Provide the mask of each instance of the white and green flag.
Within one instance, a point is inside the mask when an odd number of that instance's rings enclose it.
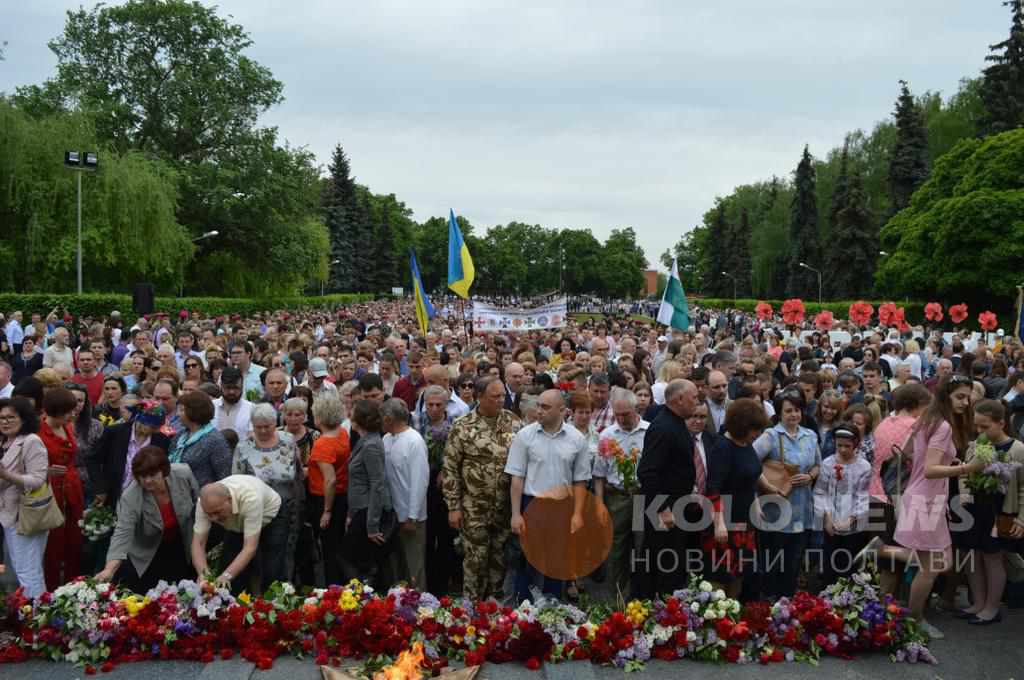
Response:
[[[688,331],[690,323],[688,305],[678,271],[677,259],[673,259],[672,268],[656,319],[660,323],[682,331]]]

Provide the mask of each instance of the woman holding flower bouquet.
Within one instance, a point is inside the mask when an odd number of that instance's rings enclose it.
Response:
[[[135,593],[146,593],[161,580],[174,583],[191,575],[189,554],[195,510],[200,487],[186,464],[170,464],[164,448],[151,445],[142,448],[130,462],[132,481],[120,497],[117,508],[117,521],[107,554],[106,566],[95,577],[100,581],[114,581]]]
[[[967,576],[972,596],[972,606],[958,613],[958,617],[967,619],[972,625],[987,625],[1001,622],[1000,604],[1006,583],[1005,550],[1015,551],[1024,532],[1024,444],[1010,437],[1005,430],[1007,419],[1003,403],[987,398],[974,406],[974,425],[980,436],[967,450],[966,461],[988,460],[988,466],[982,474],[971,475],[961,481],[970,491],[970,501],[963,506],[973,518],[973,526],[964,536],[964,548],[974,551],[969,563]]]

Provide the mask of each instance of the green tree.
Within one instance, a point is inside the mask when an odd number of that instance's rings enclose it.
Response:
[[[1024,160],[1024,130],[1018,129],[980,140],[965,140],[937,161],[930,178],[913,196],[910,206],[892,219],[881,231],[882,247],[891,255],[882,261],[875,277],[879,289],[887,295],[962,301],[996,307],[1002,304],[1008,306],[1018,280],[1014,278],[1024,267],[1024,193],[1020,179],[1020,169]]]
[[[636,234],[632,226],[622,229],[614,229],[604,243],[602,260],[604,284],[603,292],[610,296],[629,299],[637,297],[644,288],[644,271],[647,265],[647,260],[642,249],[636,242]]]
[[[836,221],[833,227],[829,247],[830,256],[826,266],[829,295],[834,299],[857,299],[869,296],[873,286],[872,277],[878,253],[877,238],[872,216],[867,206],[867,197],[860,174],[855,171],[847,184],[845,203],[836,214]]]
[[[805,146],[801,160],[794,174],[794,194],[791,207],[790,244],[790,256],[788,262],[787,296],[817,299],[819,287],[817,274],[801,266],[802,262],[818,270],[822,268],[815,179],[815,170],[812,157],[809,152],[809,148]]]
[[[167,164],[137,152],[118,153],[99,142],[91,116],[81,113],[61,113],[35,120],[0,98],[0,224],[4,225],[0,245],[0,288],[22,291],[72,292],[75,286],[77,245],[76,214],[76,175],[61,164],[65,149],[93,149],[99,151],[100,169],[82,176],[83,283],[85,290],[127,291],[135,281],[148,280],[176,289],[194,249],[186,229],[174,219],[177,198],[175,173]]]
[[[561,245],[561,261],[560,266],[563,292],[573,295],[598,292],[602,286],[602,245],[589,229],[564,229],[558,233],[555,241],[556,247]]]
[[[32,101],[45,100],[70,108],[78,108],[96,114],[99,136],[112,142],[118,150],[141,149],[175,161],[194,162],[213,157],[251,133],[260,114],[282,100],[282,84],[273,78],[269,70],[243,54],[253,43],[242,27],[218,17],[215,8],[181,0],[130,0],[119,6],[98,5],[90,10],[69,11],[63,34],[48,44],[58,60],[57,75],[40,87],[19,88],[18,98]]]
[[[750,211],[744,207],[741,212],[739,221],[735,223],[730,240],[731,251],[728,258],[728,271],[736,277],[735,281],[737,294],[741,298],[751,295],[751,277],[752,267],[750,255],[751,226],[750,219]]]
[[[1011,25],[1009,38],[990,47],[991,53],[985,59],[991,64],[984,70],[980,91],[980,95],[984,105],[984,113],[979,127],[984,134],[996,134],[1017,128],[1024,124],[1024,3],[1020,0],[1007,0],[1003,4],[1011,8]]]
[[[900,80],[901,91],[895,109],[896,140],[889,167],[889,191],[891,199],[891,209],[894,214],[909,205],[911,195],[927,179],[929,170],[928,157],[928,138],[924,117],[917,103],[911,94],[907,82]]]
[[[661,263],[666,270],[671,270],[672,260],[676,257],[681,282],[686,292],[698,292],[703,291],[704,271],[707,259],[708,237],[709,231],[708,227],[701,225],[693,228],[682,236],[672,249],[664,251],[660,259]]]
[[[708,245],[706,259],[706,264],[701,290],[704,294],[716,297],[723,297],[731,295],[731,291],[726,294],[726,282],[721,274],[726,264],[726,245],[730,229],[727,220],[725,202],[719,198],[716,202],[716,207],[705,215],[705,223],[709,225]]]
[[[326,287],[330,292],[353,291],[355,265],[355,235],[351,220],[351,213],[356,201],[356,187],[347,156],[339,143],[334,149],[329,169],[329,176],[324,188],[322,203],[323,216],[329,236],[331,261]]]

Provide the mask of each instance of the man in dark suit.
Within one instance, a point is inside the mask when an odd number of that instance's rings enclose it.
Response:
[[[686,550],[696,546],[695,535],[678,528],[673,509],[679,499],[693,494],[699,471],[695,463],[693,439],[685,420],[693,414],[699,402],[696,386],[688,380],[678,379],[668,383],[665,394],[665,406],[648,429],[644,439],[644,448],[637,471],[645,510],[644,547],[635,557],[633,564],[638,576],[635,585],[642,599],[671,592],[687,585],[686,564]]]
[[[130,461],[139,450],[148,445],[158,446],[167,453],[170,439],[159,431],[164,422],[165,410],[159,402],[146,401],[134,408],[131,420],[107,427],[99,439],[86,465],[97,503],[116,507],[122,492],[132,480]]]

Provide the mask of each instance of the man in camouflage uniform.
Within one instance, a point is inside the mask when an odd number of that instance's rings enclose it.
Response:
[[[449,509],[449,524],[460,531],[464,555],[464,595],[475,600],[501,596],[506,573],[504,551],[510,535],[510,484],[508,475],[504,472],[510,443],[521,426],[521,421],[512,412],[503,409],[506,388],[497,377],[485,377],[478,384],[480,396],[477,410],[455,421],[448,436],[443,463],[443,493]]]

